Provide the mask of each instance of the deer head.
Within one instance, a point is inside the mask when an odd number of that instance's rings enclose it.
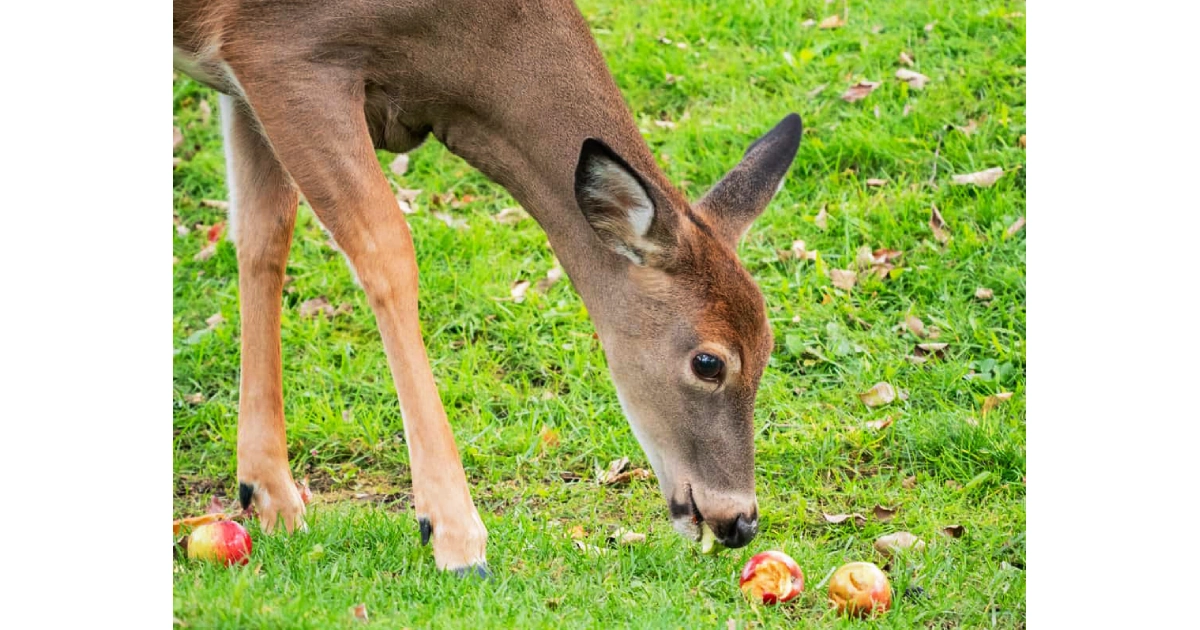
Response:
[[[726,547],[744,547],[757,533],[758,517],[754,478],[753,411],[758,384],[774,343],[761,292],[736,256],[737,243],[779,189],[798,148],[802,127],[799,116],[791,114],[750,146],[741,162],[693,206],[668,187],[654,185],[598,140],[585,140],[575,174],[575,195],[580,208],[603,245],[623,260],[626,277],[619,290],[591,312],[601,338],[622,408],[655,471],[677,531],[698,540],[704,522]]]

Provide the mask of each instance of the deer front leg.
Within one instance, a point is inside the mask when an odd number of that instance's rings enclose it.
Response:
[[[237,247],[241,322],[241,375],[239,405],[237,463],[240,499],[243,507],[255,506],[264,530],[270,532],[281,519],[288,532],[303,524],[304,506],[293,479],[288,462],[282,387],[280,321],[282,286],[298,203],[298,193],[263,137],[246,105],[224,94],[220,98],[227,166],[227,183],[230,193],[230,233]]]
[[[242,79],[250,101],[277,155],[347,258],[367,294],[377,322],[399,398],[410,458],[416,511],[423,543],[431,539],[437,568],[486,574],[486,531],[471,498],[461,461],[432,375],[419,327],[417,266],[410,231],[376,159],[363,111],[362,91],[355,78],[330,76],[331,67],[302,68],[288,77],[274,67]]]

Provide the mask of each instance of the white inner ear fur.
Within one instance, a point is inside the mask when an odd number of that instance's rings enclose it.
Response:
[[[592,164],[590,174],[595,185],[591,192],[596,197],[613,206],[625,209],[629,225],[634,236],[643,238],[648,233],[654,214],[653,204],[638,181],[622,167],[607,160],[597,160]]]

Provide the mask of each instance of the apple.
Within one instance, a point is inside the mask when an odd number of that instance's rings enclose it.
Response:
[[[803,573],[797,563],[788,555],[779,551],[771,550],[754,555],[746,564],[741,573],[739,586],[744,595],[753,602],[760,601],[764,604],[770,605],[791,600],[803,591],[804,583]]]
[[[832,576],[829,583],[829,599],[836,606],[839,613],[862,617],[887,611],[891,604],[891,589],[886,575],[875,564],[868,562],[853,562],[842,566]]]
[[[706,522],[701,522],[701,553],[707,555],[716,553],[717,549],[715,534]]]
[[[250,536],[241,524],[227,519],[215,522],[204,524],[194,529],[187,539],[187,554],[189,558],[221,562],[228,566],[235,564],[247,564],[252,545]]]

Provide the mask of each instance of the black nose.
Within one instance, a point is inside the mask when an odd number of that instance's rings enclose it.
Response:
[[[721,544],[728,548],[738,548],[746,546],[757,534],[758,520],[756,514],[748,519],[744,514],[739,514],[732,527],[722,528],[728,530],[721,535],[717,538]]]

